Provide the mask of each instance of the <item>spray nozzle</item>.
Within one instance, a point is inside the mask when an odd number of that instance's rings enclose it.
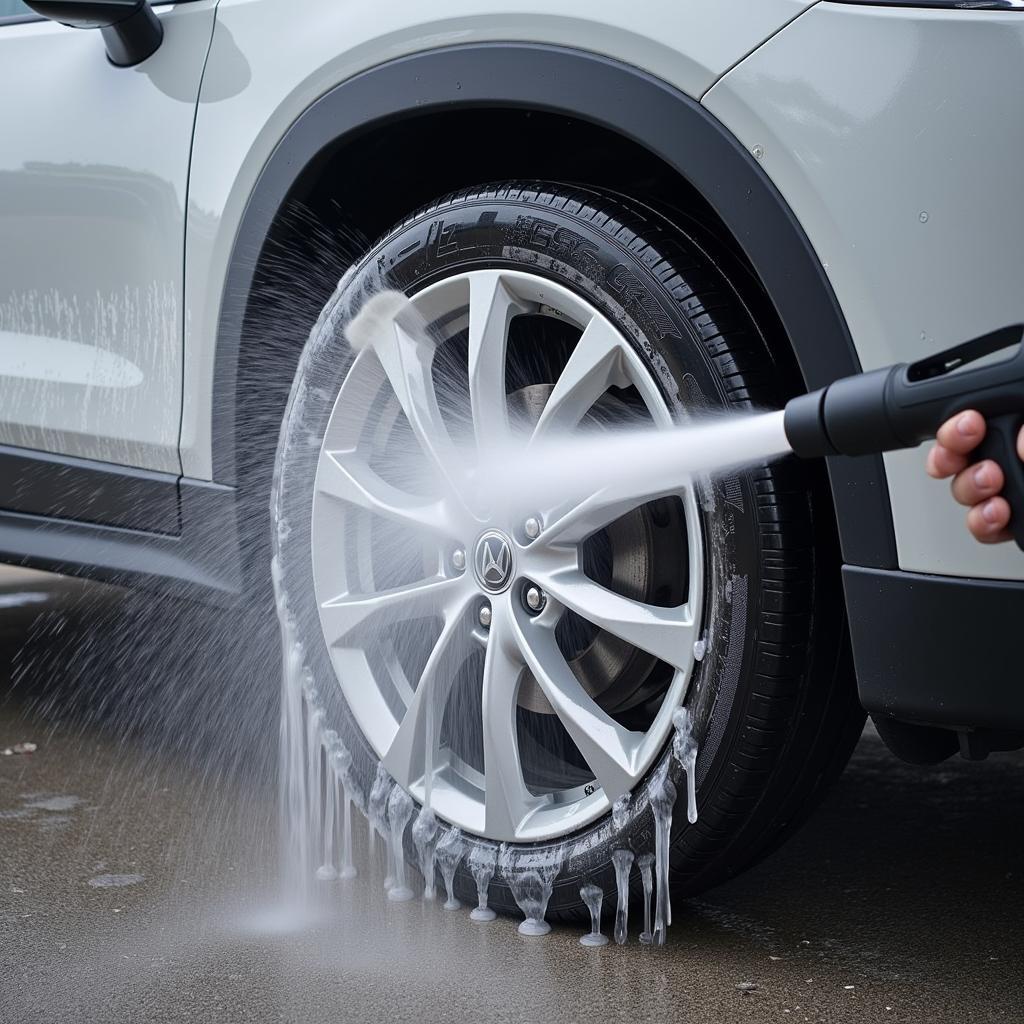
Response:
[[[1010,524],[1018,545],[1024,550],[1024,463],[1017,457],[1016,438],[1024,419],[1024,325],[1008,326],[910,364],[899,364],[837,380],[825,388],[791,399],[784,411],[785,434],[795,454],[802,457],[870,454],[913,447],[933,435],[944,421],[962,410],[977,409],[989,424],[983,443],[972,453],[972,462],[991,458],[999,464],[1005,475],[1004,495],[1017,513]],[[1007,358],[974,367],[970,364],[1008,350]]]

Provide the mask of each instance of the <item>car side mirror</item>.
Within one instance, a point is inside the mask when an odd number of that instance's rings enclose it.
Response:
[[[117,66],[133,66],[148,58],[158,49],[163,37],[163,27],[147,0],[24,0],[25,4],[44,17],[74,28],[98,28],[103,38],[110,61]]]

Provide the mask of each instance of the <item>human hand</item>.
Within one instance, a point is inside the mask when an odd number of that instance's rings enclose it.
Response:
[[[969,410],[950,418],[938,430],[935,444],[927,456],[927,473],[938,480],[952,477],[951,489],[954,499],[968,508],[967,526],[971,534],[981,543],[997,543],[1012,539],[1008,526],[1011,513],[1010,504],[999,494],[1004,485],[1004,473],[995,461],[987,459],[969,466],[969,456],[985,438],[986,421],[977,411]],[[1017,438],[1017,454],[1024,461],[1024,428]]]

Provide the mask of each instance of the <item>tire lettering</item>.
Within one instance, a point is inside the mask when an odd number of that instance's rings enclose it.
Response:
[[[517,225],[523,244],[547,251],[575,265],[577,269],[587,272],[598,263],[598,246],[570,229],[547,220],[520,218],[521,221],[528,221],[530,227],[525,231],[526,224]]]
[[[440,259],[457,253],[460,248],[456,237],[458,225],[454,224],[446,225],[443,219],[431,225],[430,232],[433,236],[435,256]]]
[[[609,273],[605,282],[608,288],[621,296],[624,305],[628,304],[634,307],[633,312],[641,314],[636,318],[641,321],[661,339],[668,337],[680,338],[680,334],[676,329],[671,319],[658,299],[635,275],[626,265],[619,264]]]
[[[547,249],[551,247],[551,244],[558,226],[552,222],[538,219],[534,220],[532,230],[530,234],[529,241],[535,248]]]

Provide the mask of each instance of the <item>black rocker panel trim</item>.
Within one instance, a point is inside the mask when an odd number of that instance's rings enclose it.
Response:
[[[178,475],[122,467],[112,464],[0,445],[0,509],[55,518],[175,535],[180,533],[178,501]]]
[[[216,603],[229,603],[242,590],[234,489],[209,482],[4,447],[0,451],[0,561],[90,578]]]
[[[243,322],[258,255],[275,217],[304,169],[327,149],[333,150],[369,127],[458,108],[512,107],[558,113],[605,127],[641,145],[675,169],[702,194],[738,241],[764,284],[793,345],[807,388],[816,388],[861,369],[845,320],[822,268],[798,222],[762,168],[737,140],[700,104],[640,70],[581,51],[539,45],[502,43],[459,46],[409,56],[371,69],[332,89],[310,107],[291,125],[264,167],[242,217],[222,295],[214,381],[213,455],[214,479],[234,483],[236,377]],[[879,456],[830,460],[829,468],[844,559],[857,565],[896,567],[896,550],[884,467]]]
[[[843,576],[860,701],[871,714],[921,725],[963,729],[1024,730],[1024,689],[1020,684],[1020,624],[1024,619],[1024,583],[939,576],[845,566]]]

